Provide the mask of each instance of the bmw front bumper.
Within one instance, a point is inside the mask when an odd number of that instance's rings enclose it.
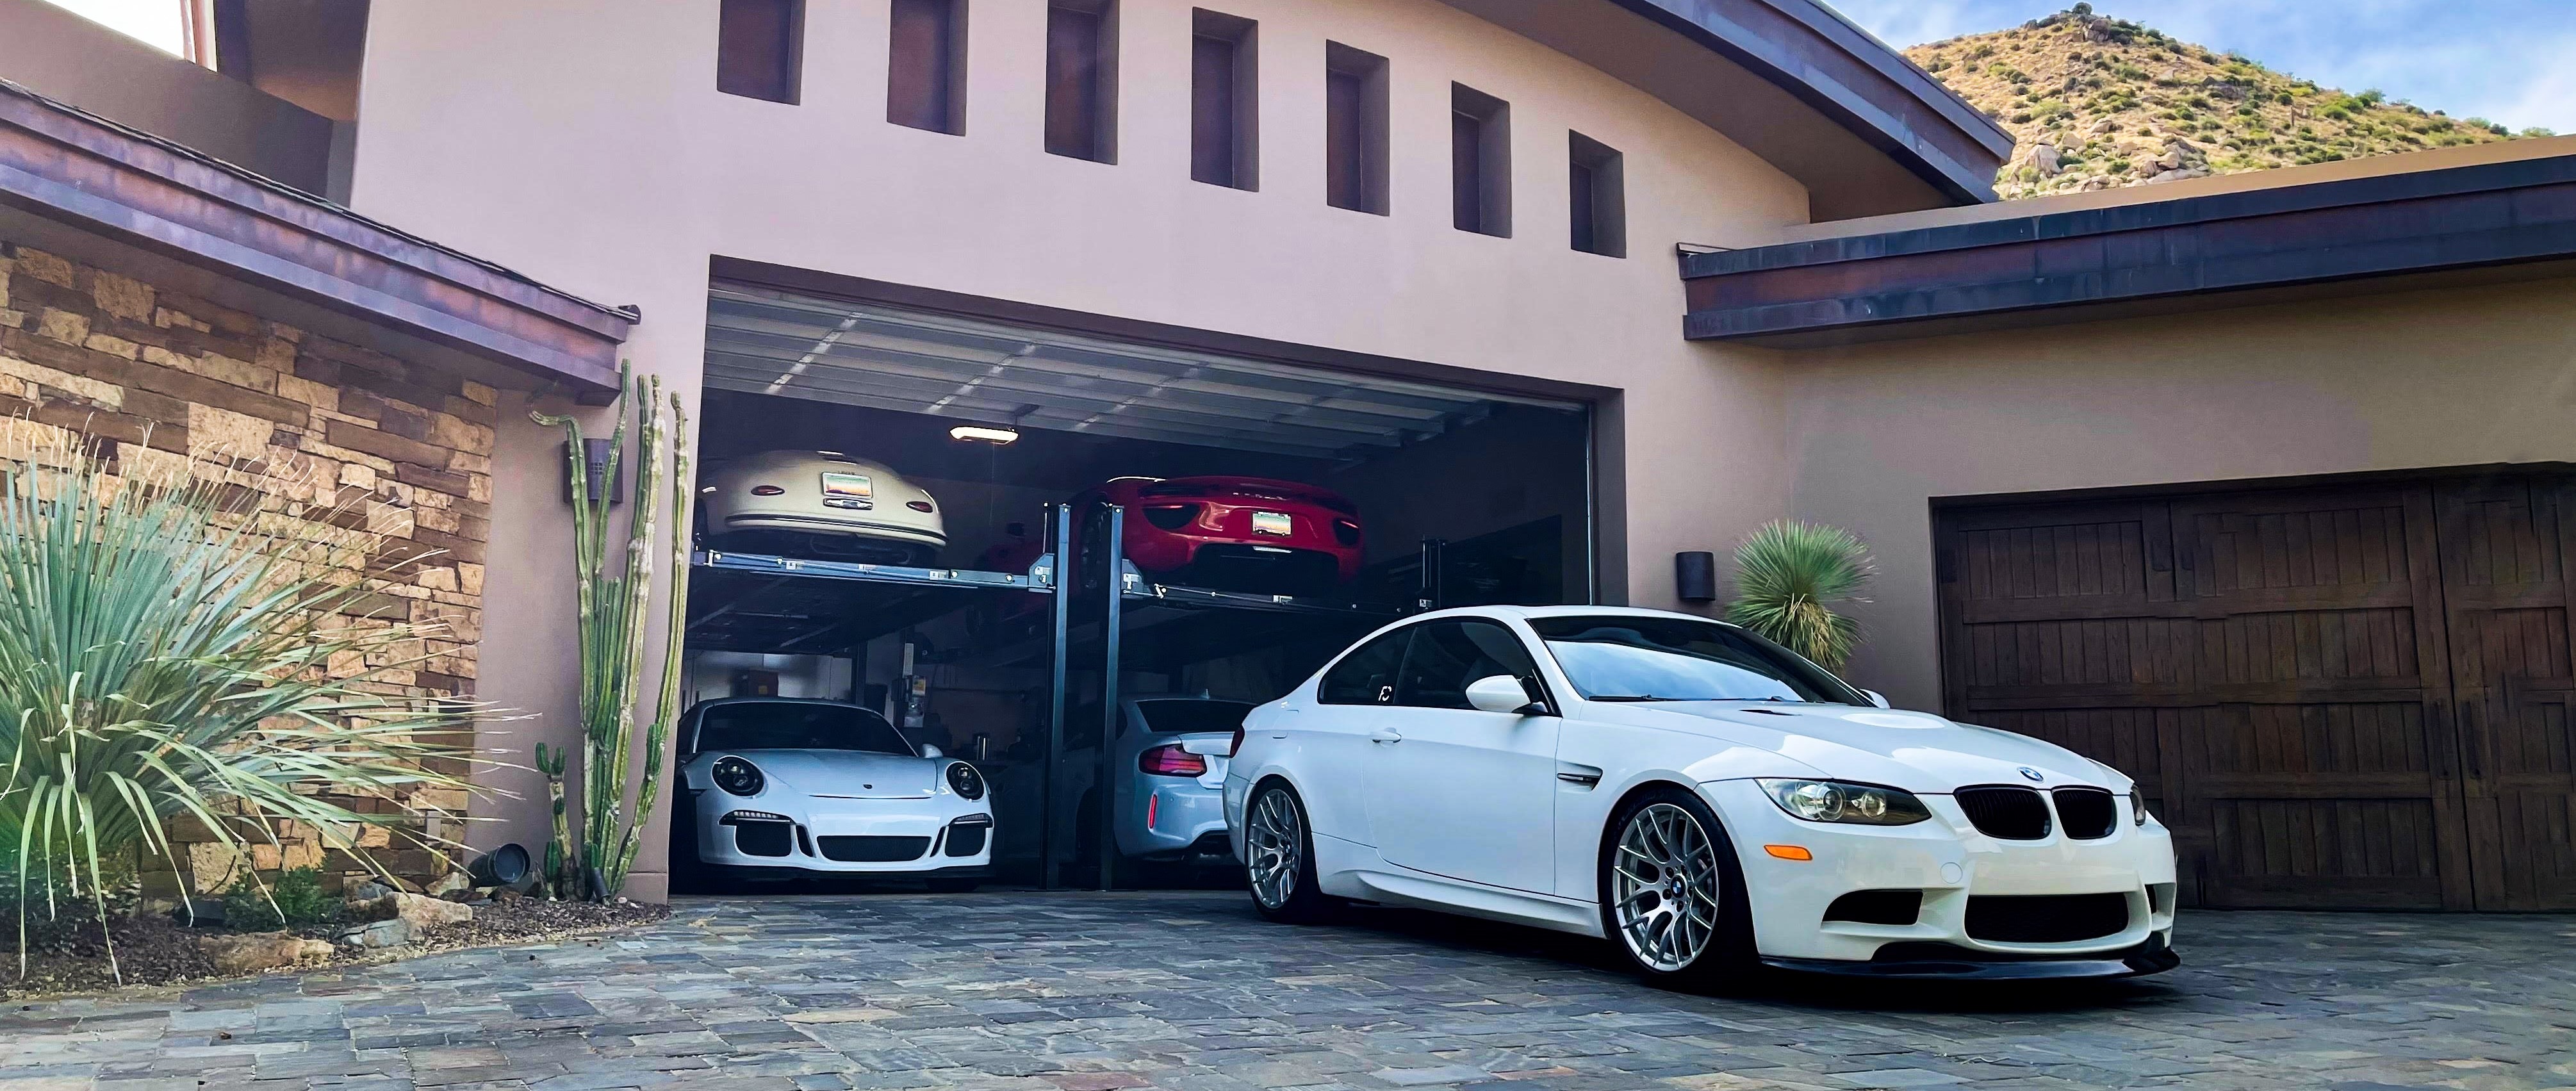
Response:
[[[1932,820],[1896,827],[1808,822],[1788,816],[1751,779],[1705,783],[1700,789],[1725,822],[1744,870],[1758,953],[1766,963],[1790,969],[1876,976],[1991,978],[2111,977],[2160,972],[2179,964],[2171,947],[2177,886],[2171,835],[2160,823],[2133,824],[2123,800],[2113,831],[2101,839],[2077,840],[2054,828],[2040,841],[1998,840],[1977,831],[1951,795],[1922,795]],[[1811,859],[1792,859],[1797,852],[1774,853],[1768,846],[1805,850]]]

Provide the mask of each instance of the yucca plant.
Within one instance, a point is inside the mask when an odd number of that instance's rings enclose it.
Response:
[[[121,465],[104,461],[76,442],[14,446],[0,464],[0,861],[18,917],[21,976],[26,971],[27,917],[87,901],[105,931],[110,878],[153,856],[182,871],[173,832],[182,823],[200,828],[238,870],[247,870],[254,843],[274,844],[289,824],[313,828],[323,844],[374,866],[358,839],[371,826],[390,826],[405,844],[427,844],[415,820],[437,812],[411,803],[423,789],[471,789],[449,770],[468,754],[458,743],[480,713],[467,703],[397,695],[386,675],[418,664],[422,639],[444,635],[440,627],[337,616],[369,588],[348,570],[377,550],[363,511],[332,505],[262,510],[263,495],[328,493],[250,466],[197,462],[133,448]],[[347,806],[361,796],[395,802],[384,813]],[[13,438],[27,425],[0,421]]]
[[[1841,604],[1867,602],[1857,594],[1873,573],[1873,563],[1861,540],[1842,528],[1780,519],[1763,525],[1748,535],[1735,551],[1737,595],[1727,607],[1727,618],[1828,668],[1839,672],[1859,643],[1857,622],[1836,610]]]

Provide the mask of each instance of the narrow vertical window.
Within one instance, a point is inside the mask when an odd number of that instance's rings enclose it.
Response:
[[[1460,230],[1508,238],[1511,234],[1511,208],[1508,103],[1459,84],[1453,84],[1452,147],[1454,225]]]
[[[1045,85],[1045,150],[1051,154],[1114,163],[1116,63],[1115,0],[1052,0],[1048,9]]]
[[[1626,257],[1624,222],[1624,183],[1621,153],[1581,134],[1570,132],[1570,175],[1569,180],[1571,245],[1574,250],[1614,257]]]
[[[1256,24],[1250,20],[1201,9],[1193,9],[1191,134],[1191,171],[1193,180],[1245,190],[1258,189],[1258,128]]]
[[[952,134],[964,133],[964,84],[966,25],[965,0],[892,0],[887,113],[888,122],[915,128]]]
[[[800,81],[802,0],[722,0],[719,15],[717,88],[722,93],[790,104],[797,102]]]
[[[1326,45],[1326,200],[1333,207],[1384,215],[1389,211],[1387,59],[1331,41]]]

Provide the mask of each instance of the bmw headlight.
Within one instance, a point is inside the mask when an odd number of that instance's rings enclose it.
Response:
[[[2142,793],[2133,787],[2128,796],[2132,807],[2133,823],[2139,826],[2143,826],[2150,816]]]
[[[1808,821],[1896,826],[1924,821],[1931,817],[1928,810],[1915,795],[1898,789],[1841,782],[1788,779],[1763,779],[1756,782],[1788,815]]]
[[[980,799],[985,793],[985,782],[979,772],[970,764],[963,762],[952,762],[947,767],[945,773],[948,784],[959,797],[970,801]]]
[[[715,784],[727,792],[739,796],[754,796],[765,788],[765,775],[749,761],[735,756],[725,756],[717,760],[710,769],[710,775]]]

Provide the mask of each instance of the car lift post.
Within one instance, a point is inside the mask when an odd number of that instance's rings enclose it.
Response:
[[[1119,688],[1121,661],[1121,634],[1126,565],[1123,556],[1123,507],[1113,506],[1109,508],[1106,539],[1107,602],[1104,632],[1103,714],[1094,787],[1099,813],[1097,826],[1098,886],[1103,891],[1114,889],[1117,851],[1114,824],[1116,814],[1114,778],[1122,771],[1113,765],[1112,744],[1123,717]]]
[[[1052,821],[1057,772],[1063,756],[1068,675],[1068,628],[1072,591],[1076,583],[1072,569],[1070,505],[1060,503],[1047,506],[1048,537],[1053,551],[1052,581],[1050,685],[1047,758],[1040,784],[1039,826],[1041,839],[1039,865],[1041,889],[1054,889],[1055,836]]]

